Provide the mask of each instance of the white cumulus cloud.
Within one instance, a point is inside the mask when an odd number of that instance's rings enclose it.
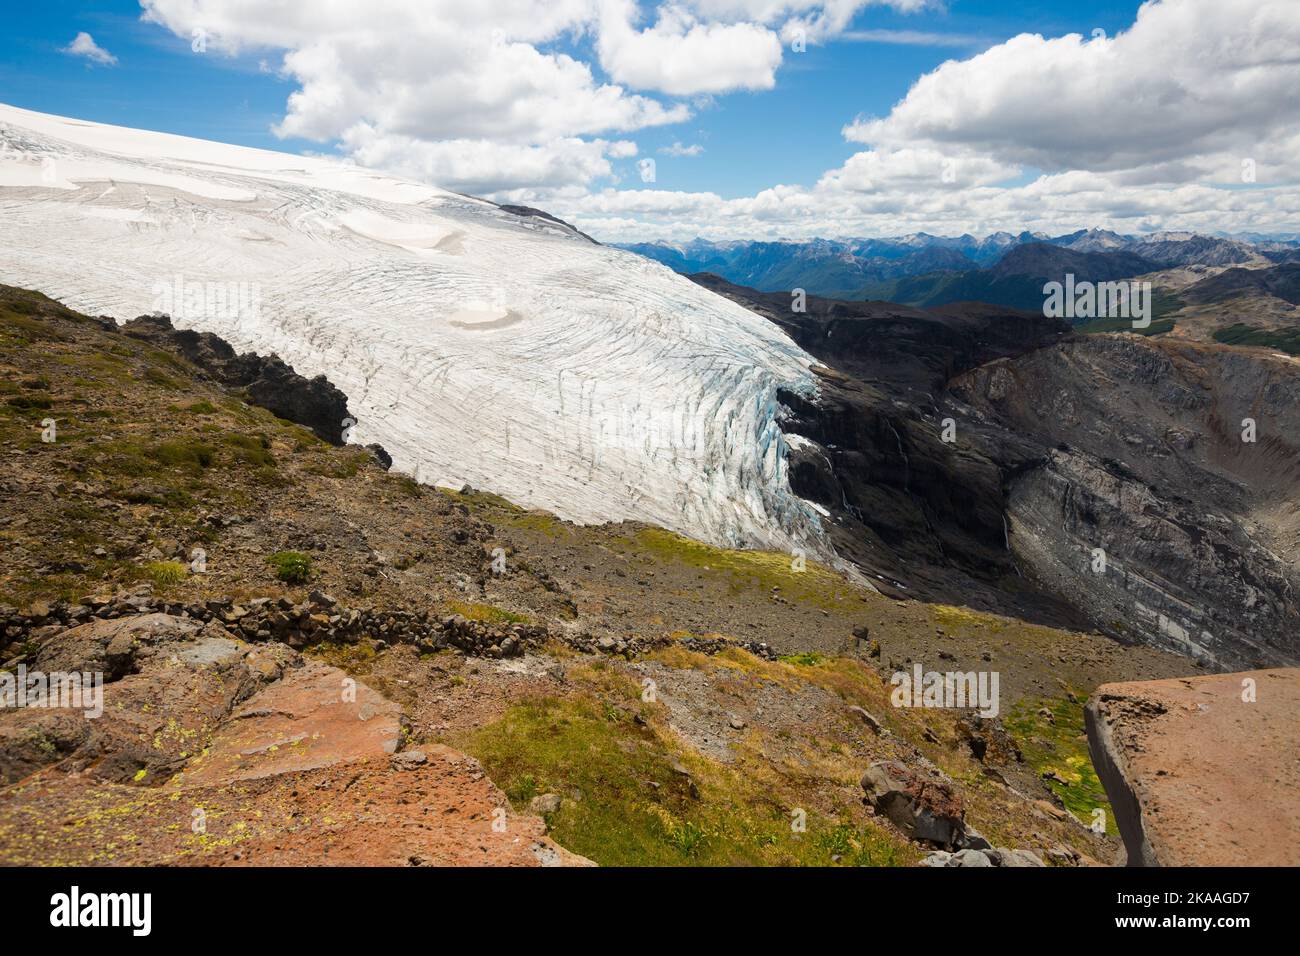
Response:
[[[334,146],[351,159],[456,189],[544,207],[603,239],[876,235],[1070,229],[1094,225],[1129,232],[1160,228],[1236,231],[1294,231],[1300,213],[1300,0],[1148,0],[1128,28],[1111,37],[1020,35],[927,72],[884,116],[844,117],[843,135],[862,149],[810,182],[772,185],[747,196],[676,192],[637,175],[628,160],[639,155],[635,134],[691,119],[700,97],[725,110],[727,91],[763,91],[777,82],[794,33],[809,40],[938,43],[942,33],[873,30],[862,12],[877,6],[910,13],[935,5],[923,0],[593,0],[318,0],[310,5],[261,0],[141,0],[146,17],[186,39],[202,29],[212,51],[256,54],[296,84],[277,130]],[[658,152],[673,157],[700,155],[701,147],[674,140]]]
[[[689,105],[664,101],[597,78],[589,64],[547,46],[590,29],[598,11],[589,0],[421,0],[372,0],[364,5],[347,0],[319,0],[310,4],[287,4],[266,0],[141,0],[145,18],[185,38],[202,29],[211,52],[280,54],[279,71],[296,82],[277,133],[341,145],[346,154],[364,164],[383,163],[398,172],[417,172],[447,188],[490,193],[529,185],[548,188],[610,175],[609,159],[630,155],[636,145],[607,136],[683,121],[692,115]]]
[[[608,162],[636,154],[628,136],[640,130],[682,122],[693,115],[695,97],[772,88],[784,57],[779,32],[795,19],[812,19],[830,30],[875,1],[901,9],[923,7],[923,0],[783,0],[779,2],[583,0],[329,0],[290,4],[278,0],[140,0],[144,17],[187,41],[201,34],[210,53],[252,56],[296,83],[276,132],[339,146],[357,162],[394,161],[402,171],[421,170],[447,188],[502,193],[532,187],[546,192],[617,175]]]
[[[72,55],[84,57],[91,62],[103,65],[116,65],[118,61],[116,56],[98,45],[90,33],[82,31],[77,33],[72,42],[67,46],[62,48],[62,52]]]
[[[660,148],[657,152],[672,157],[695,157],[701,155],[704,151],[703,146],[699,144],[684,145],[679,141],[675,141],[669,146]]]
[[[967,60],[948,62],[919,80],[886,118],[857,120],[844,129],[848,139],[876,146],[919,146],[976,151],[995,160],[1055,172],[1079,169],[1106,171],[1151,170],[1180,182],[1237,172],[1245,156],[1292,176],[1300,167],[1293,147],[1300,124],[1300,4],[1291,0],[1154,0],[1141,6],[1133,26],[1113,37],[1085,38],[1077,34],[1051,38],[1024,33]]]
[[[757,23],[704,23],[682,7],[661,7],[656,24],[638,31],[633,23],[639,9],[632,0],[603,0],[597,49],[603,67],[613,79],[636,88],[657,90],[674,95],[723,93],[739,89],[769,89],[775,85],[775,73],[782,60],[782,43],[775,32]]]

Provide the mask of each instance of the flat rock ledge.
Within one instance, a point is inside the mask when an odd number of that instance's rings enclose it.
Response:
[[[1086,708],[1087,733],[1093,762],[1110,800],[1124,842],[1129,866],[1300,866],[1300,805],[1295,798],[1300,786],[1300,668],[1285,668],[1153,681],[1108,684],[1099,687]]]

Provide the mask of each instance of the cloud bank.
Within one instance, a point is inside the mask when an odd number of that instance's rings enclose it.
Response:
[[[728,93],[761,94],[778,84],[792,43],[815,44],[898,39],[886,31],[854,30],[855,18],[872,5],[913,13],[932,5],[926,0],[697,0],[639,5],[632,0],[375,0],[362,6],[346,0],[292,6],[267,0],[141,0],[145,18],[187,39],[200,29],[216,53],[278,52],[281,72],[297,84],[277,131],[333,145],[356,161],[461,190],[543,206],[602,239],[788,237],[1104,227],[1130,232],[1164,228],[1239,231],[1293,230],[1300,217],[1300,4],[1292,0],[1149,0],[1130,27],[1114,36],[1021,34],[920,76],[887,115],[846,117],[842,135],[862,149],[809,184],[773,185],[752,195],[730,198],[642,182],[632,166],[638,132],[680,124],[696,116],[702,97],[724,110]],[[679,141],[660,151],[669,156],[696,155]]]

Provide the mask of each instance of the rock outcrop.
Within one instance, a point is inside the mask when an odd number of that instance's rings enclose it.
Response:
[[[229,598],[214,598],[201,603],[182,604],[154,598],[152,585],[146,582],[126,591],[89,598],[83,604],[43,603],[21,610],[0,604],[0,659],[7,667],[27,662],[50,669],[70,670],[69,659],[84,660],[113,680],[130,670],[142,641],[152,641],[153,629],[162,622],[167,633],[213,623],[250,642],[279,642],[296,649],[322,643],[353,644],[367,638],[386,644],[410,644],[428,653],[450,648],[468,656],[498,658],[517,657],[554,639],[581,653],[628,656],[673,646],[710,656],[734,647],[766,660],[774,660],[778,654],[764,642],[709,635],[629,634],[626,638],[600,637],[585,632],[553,629],[541,624],[492,622],[470,619],[460,614],[439,615],[424,609],[347,607],[325,592],[313,591],[300,603],[287,598],[256,598],[241,603]]]
[[[992,848],[975,849],[968,848],[956,852],[936,851],[923,859],[921,865],[934,868],[980,868],[997,867],[1012,868],[1045,867],[1046,865],[1040,857],[1031,851],[1022,849]]]
[[[238,353],[229,343],[214,333],[174,328],[169,316],[145,314],[121,326],[123,333],[180,355],[227,388],[243,390],[251,403],[264,407],[283,419],[309,427],[318,437],[337,445],[344,444],[345,422],[350,419],[347,396],[323,375],[306,379],[276,355],[264,356],[252,352]]]
[[[1091,757],[1112,805],[1131,866],[1300,866],[1300,809],[1295,796],[1300,789],[1300,740],[1296,732],[1300,711],[1300,669],[1277,669],[1168,680],[1101,685],[1085,709]]]
[[[949,393],[969,405],[957,414],[996,427],[1044,449],[1036,465],[1006,476],[1006,509],[1011,549],[1040,585],[1086,614],[1093,626],[1120,639],[1154,644],[1222,668],[1277,666],[1300,662],[1300,571],[1294,502],[1300,494],[1300,379],[1294,363],[1264,353],[1126,335],[1084,337],[1010,361],[991,363],[955,379]],[[977,440],[997,449],[997,432],[976,433]]]
[[[515,813],[475,760],[444,745],[404,751],[405,719],[399,707],[336,667],[306,660],[285,645],[253,646],[218,624],[152,613],[135,619],[95,620],[47,638],[38,658],[82,670],[100,666],[109,648],[130,667],[103,687],[103,713],[94,719],[64,707],[0,709],[0,771],[7,786],[0,790],[0,860],[7,864],[400,865],[580,865],[588,862],[548,840],[540,816]]]

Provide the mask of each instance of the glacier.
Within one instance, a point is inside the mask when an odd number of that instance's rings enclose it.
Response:
[[[178,327],[215,332],[239,349],[278,354],[305,376],[324,374],[348,395],[355,419],[350,441],[383,444],[399,470],[429,484],[471,485],[579,523],[642,520],[718,545],[800,551],[833,559],[816,509],[789,490],[777,389],[813,392],[812,359],[772,323],[649,260],[591,241],[555,220],[507,212],[496,204],[340,162],[75,120],[0,105],[0,282],[39,290],[80,311],[125,319],[166,311]]]

